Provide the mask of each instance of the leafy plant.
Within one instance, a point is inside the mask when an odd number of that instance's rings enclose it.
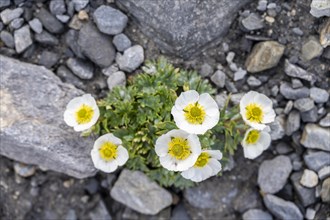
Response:
[[[182,189],[195,185],[192,181],[185,179],[178,173],[166,170],[160,165],[158,157],[154,150],[155,142],[159,136],[173,129],[177,128],[171,116],[171,110],[175,101],[182,91],[195,90],[200,93],[208,93],[213,95],[217,92],[207,80],[201,78],[196,72],[182,70],[175,68],[163,58],[158,59],[160,60],[147,62],[146,66],[143,68],[144,73],[138,74],[130,78],[127,86],[122,86],[116,87],[110,92],[106,98],[98,102],[100,110],[100,118],[97,124],[94,126],[92,131],[98,135],[102,135],[110,132],[122,139],[124,145],[127,149],[129,153],[129,159],[125,166],[129,169],[142,171],[152,179],[158,182],[162,186]],[[238,107],[227,110],[228,104],[228,100],[225,108],[221,110],[220,120],[217,126],[203,135],[199,135],[202,148],[209,149],[218,149],[225,155],[222,161],[226,161],[226,155],[233,154],[242,138],[242,133],[247,129],[240,117]]]

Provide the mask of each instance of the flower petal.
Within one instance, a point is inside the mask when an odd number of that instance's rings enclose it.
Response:
[[[193,90],[188,90],[190,91],[182,92],[180,95],[176,100],[175,102],[175,106],[180,110],[184,109],[188,104],[197,102],[199,98],[199,95],[197,91]]]
[[[118,166],[120,166],[124,165],[127,161],[129,157],[127,149],[120,145],[119,145],[117,149],[118,156],[117,157],[115,160],[117,162]]]
[[[171,140],[171,138],[168,134],[164,134],[158,138],[155,145],[155,151],[158,156],[163,157],[167,155],[168,151],[168,144]]]

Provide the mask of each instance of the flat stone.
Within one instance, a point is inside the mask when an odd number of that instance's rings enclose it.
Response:
[[[79,32],[75,30],[71,29],[64,35],[64,37],[66,45],[70,47],[70,48],[73,52],[78,58],[85,59],[85,56],[84,56],[81,48],[79,44],[78,45]]]
[[[107,6],[103,5],[99,7],[94,11],[93,16],[95,22],[99,30],[103,33],[111,35],[115,35],[120,33],[123,32],[123,31],[126,26],[128,21],[128,17],[123,13],[120,11],[109,6]]]
[[[303,220],[303,216],[298,207],[293,203],[289,201],[284,200],[276,196],[270,194],[266,194],[264,197],[264,202],[268,210],[275,216],[280,219],[288,219]]]
[[[306,88],[308,87],[297,88],[299,89],[294,89],[286,82],[282,82],[280,86],[280,93],[287,99],[295,100],[298,99],[302,98],[306,98],[310,96],[310,89]]]
[[[103,67],[107,67],[111,65],[115,58],[115,50],[108,36],[105,35],[99,32],[97,28],[91,23],[88,23],[82,27],[79,33],[78,43],[84,55],[90,59],[93,62],[99,66],[103,68]]]
[[[275,41],[266,41],[257,44],[254,46],[252,51],[249,55],[245,63],[245,64],[247,71],[252,73],[259,72],[272,68],[277,65],[284,52],[285,48],[285,46]]]
[[[119,0],[115,3],[128,11],[132,18],[139,25],[140,29],[162,49],[168,53],[186,58],[189,58],[194,55],[202,52],[204,48],[218,44],[227,31],[230,25],[235,18],[239,9],[252,0],[224,0],[220,1],[216,0],[202,1],[170,1],[156,0],[152,1],[148,0]]]
[[[291,111],[293,107],[293,101],[291,100],[289,101],[288,101],[283,111],[284,114],[289,114]]]
[[[61,22],[66,24],[66,22],[67,24],[70,19],[70,16],[66,15],[56,15],[56,18]]]
[[[253,76],[249,76],[247,80],[247,84],[251,87],[257,87],[261,85],[262,83],[260,80]]]
[[[59,40],[56,38],[58,37],[56,37],[44,30],[39,34],[35,34],[34,37],[35,35],[35,40],[40,43],[44,45],[55,46],[59,44]]]
[[[267,212],[260,209],[251,209],[249,210],[243,214],[242,219],[245,220],[273,220],[272,216]]]
[[[315,78],[315,76],[311,73],[308,72],[300,67],[297,66],[289,62],[290,61],[286,59],[285,62],[285,66],[284,70],[287,75],[291,77],[299,78],[313,83],[316,81]]]
[[[60,57],[58,54],[53,52],[44,50],[41,54],[40,56],[39,63],[39,64],[44,66],[48,68],[50,68],[54,66],[58,61]]]
[[[211,76],[211,80],[217,87],[222,88],[225,86],[226,76],[226,74],[220,70],[218,70]]]
[[[265,26],[264,25],[262,18],[259,15],[255,13],[251,13],[250,15],[242,20],[242,24],[244,27],[245,28],[250,31],[255,30],[261,29]]]
[[[42,34],[43,28],[42,24],[38,18],[35,18],[33,19],[28,22],[31,28],[34,32],[40,34],[41,32]]]
[[[314,37],[311,37],[303,44],[301,52],[301,56],[303,60],[307,60],[308,61],[313,59],[322,55],[323,49],[324,48],[320,45],[319,40]]]
[[[39,11],[35,13],[35,17],[39,19],[45,29],[46,29],[50,32],[55,34],[59,34],[63,32],[64,28],[63,24],[59,21],[56,18],[56,17],[44,8],[40,8],[40,10]]]
[[[304,155],[304,159],[305,163],[309,169],[313,170],[317,172],[326,166],[330,166],[330,153],[322,151],[317,151],[315,152],[308,152],[308,153]]]
[[[94,71],[93,65],[83,60],[78,59],[74,58],[69,58],[66,63],[66,64],[71,71],[77,76],[82,79],[92,79],[94,75],[93,71]]]
[[[270,124],[269,124],[271,131],[270,130],[271,139],[273,140],[277,140],[282,139],[285,135],[285,128],[286,120],[284,115],[280,115],[275,118],[275,121]]]
[[[302,82],[301,81],[301,80],[294,78],[292,78],[291,81],[292,87],[293,89],[302,88],[304,86]]]
[[[330,19],[327,19],[320,32],[320,44],[321,44],[323,48],[325,48],[329,46],[330,46]]]
[[[325,117],[320,120],[319,125],[323,127],[330,127],[330,113],[328,113]]]
[[[122,70],[128,72],[132,72],[138,68],[144,61],[144,51],[141,45],[136,45],[129,48],[124,51],[123,55],[122,55],[118,53],[116,59],[116,61],[121,71]]]
[[[322,168],[318,171],[318,176],[320,180],[322,180],[328,177],[330,177],[330,166],[326,166]]]
[[[301,112],[305,112],[310,110],[314,108],[315,105],[313,99],[309,98],[300,98],[302,99],[298,99],[294,101],[294,107],[300,111]]]
[[[115,46],[117,50],[117,51],[122,52],[129,48],[132,44],[130,40],[125,34],[121,33],[122,34],[119,34],[115,36],[114,35],[113,41],[112,41]]]
[[[45,168],[51,170],[64,173],[77,178],[83,178],[94,175],[96,171],[93,165],[90,155],[90,151],[93,145],[93,141],[88,138],[82,138],[79,133],[73,131],[73,129],[67,126],[63,120],[63,112],[68,102],[73,98],[83,94],[82,90],[77,90],[73,86],[64,83],[50,71],[43,67],[25,63],[0,55],[0,65],[2,69],[1,104],[0,129],[1,145],[0,154],[12,159],[28,164],[34,164]]]
[[[295,192],[298,197],[299,201],[301,202],[304,207],[306,207],[316,202],[316,197],[315,188],[308,188],[303,186],[300,182],[301,178],[303,174],[302,172],[296,172],[292,174],[290,178],[291,181]]]
[[[301,120],[306,123],[309,122],[316,122],[318,119],[318,110],[316,106],[310,110],[305,112],[301,112]]]
[[[259,168],[258,177],[258,183],[262,191],[262,192],[267,193],[273,193],[271,194],[278,192],[283,188],[286,183],[289,176],[292,170],[292,165],[289,157],[285,156],[278,156],[271,160],[267,160],[263,161]]]
[[[302,185],[308,188],[312,188],[316,186],[317,186],[318,182],[318,176],[315,172],[311,170],[305,169],[302,176],[300,180],[301,185]]]
[[[106,68],[102,69],[102,73],[106,76],[109,76],[113,74],[114,73],[119,71],[119,68],[117,64],[115,64],[117,63],[113,64],[110,66]]]
[[[300,126],[300,113],[298,111],[294,110],[295,111],[291,111],[286,121],[285,132],[287,136],[291,136],[294,132],[299,130]]]
[[[21,8],[17,8],[15,9],[6,9],[1,12],[0,15],[2,22],[7,25],[13,20],[20,17],[23,13],[25,11]]]
[[[74,5],[74,7],[77,12],[82,10],[83,9],[88,5],[89,1],[90,0],[72,0],[72,1]]]
[[[307,148],[318,149],[328,151],[330,151],[330,146],[329,142],[330,138],[330,128],[323,128],[317,125],[313,124],[306,124],[300,142],[303,146]]]
[[[239,68],[234,74],[234,81],[238,81],[239,80],[244,79],[245,75],[246,77],[247,71],[241,68]]]
[[[321,198],[323,202],[325,202],[330,203],[330,178],[327,178],[327,179],[323,181],[322,185],[321,194]]]
[[[15,44],[15,48],[17,53],[21,53],[27,49],[27,48],[33,44],[33,41],[32,41],[30,29],[28,25],[25,25],[25,26],[17,30],[15,30],[14,35]]]
[[[155,182],[150,180],[146,175],[139,171],[132,171],[124,169],[121,173],[118,179],[115,184],[111,190],[111,197],[117,201],[122,203],[131,208],[143,214],[154,215],[158,213],[163,209],[171,205],[172,203],[172,195],[166,190],[161,187]]]
[[[15,47],[15,43],[14,38],[11,33],[8,32],[4,30],[5,31],[1,31],[0,36],[1,41],[8,47],[10,48],[14,48]]]
[[[325,103],[327,102],[329,98],[329,94],[326,90],[315,87],[312,87],[310,90],[310,96],[315,102],[316,103]]]
[[[311,8],[310,12],[313,16],[318,18],[324,16],[330,17],[330,2],[327,0],[312,0],[311,4]]]
[[[51,0],[49,4],[49,8],[50,12],[54,15],[61,15],[65,13],[66,11],[66,6],[64,0]]]
[[[118,71],[113,73],[108,77],[107,82],[109,90],[112,90],[114,87],[122,85],[126,85],[126,77],[125,73],[121,71]]]
[[[14,19],[14,20],[10,22],[9,27],[11,30],[15,30],[20,28],[23,24],[24,23],[24,19],[22,18],[18,18]]]

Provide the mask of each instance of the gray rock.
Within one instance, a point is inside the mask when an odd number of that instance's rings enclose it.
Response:
[[[315,76],[311,73],[310,73],[303,69],[289,62],[290,61],[286,59],[285,62],[285,66],[284,70],[287,75],[291,77],[299,78],[310,82],[313,83],[316,81]]]
[[[241,99],[245,94],[246,93],[239,93],[235,94],[232,94],[230,98],[230,100],[234,105],[238,105],[239,104]]]
[[[322,55],[323,49],[323,48],[319,42],[319,40],[314,37],[310,37],[307,42],[303,44],[301,52],[301,55],[302,59],[308,61],[313,59]],[[330,11],[330,8],[329,9]]]
[[[327,102],[329,98],[329,94],[326,90],[315,87],[312,87],[310,90],[310,96],[315,102],[316,103],[325,103]]]
[[[288,219],[303,220],[303,216],[300,211],[298,207],[293,203],[282,199],[273,195],[267,193],[264,197],[264,202],[268,210],[275,216],[280,219]]]
[[[284,115],[280,115],[275,118],[275,121],[270,124],[269,124],[271,131],[270,133],[272,141],[273,140],[277,140],[282,139],[285,135],[285,126],[286,122],[285,117]]]
[[[93,65],[83,60],[78,59],[74,58],[69,58],[66,62],[66,64],[71,71],[77,76],[82,79],[92,79],[94,75],[93,71],[94,71]]]
[[[325,48],[329,46],[330,46],[330,19],[326,20],[328,21],[325,21],[320,32],[320,43],[324,49]]]
[[[1,1],[0,2],[0,8],[4,8],[10,6],[11,3],[10,0],[3,0]]]
[[[258,3],[257,10],[262,11],[266,11],[267,7],[267,0],[259,0]]]
[[[250,31],[255,30],[261,29],[265,26],[264,25],[262,18],[259,15],[255,13],[251,13],[250,15],[242,20],[242,24],[244,27],[245,28]]]
[[[260,80],[253,76],[249,76],[247,80],[248,85],[251,87],[257,87],[261,85],[262,83]]]
[[[65,23],[66,23],[70,20],[70,16],[66,15],[56,15],[56,17],[60,22]]]
[[[318,149],[328,151],[330,151],[330,146],[329,142],[330,138],[330,128],[323,128],[317,125],[313,124],[306,124],[304,130],[301,140],[300,139],[301,144],[307,148]]]
[[[32,38],[31,37],[31,33],[28,25],[25,25],[25,26],[17,30],[15,30],[14,35],[15,44],[15,48],[17,53],[21,53],[27,49],[27,48],[33,44]]]
[[[330,127],[330,113],[328,113],[325,117],[320,120],[319,125],[323,127]]]
[[[227,94],[223,93],[219,94],[215,96],[215,100],[219,108],[219,109],[223,109],[228,98]]]
[[[8,47],[10,48],[14,48],[15,47],[15,43],[14,38],[11,33],[8,32],[4,30],[5,31],[1,31],[0,36],[1,41]]]
[[[288,101],[283,111],[284,114],[289,114],[291,111],[293,107],[293,101],[291,100],[289,101]]]
[[[238,81],[239,80],[244,79],[245,75],[246,77],[247,71],[242,69],[243,68],[239,68],[234,74],[234,81]]]
[[[330,201],[330,178],[327,178],[327,179],[323,181],[322,185],[321,194],[321,198],[323,202],[325,202],[329,203]]]
[[[188,215],[187,211],[184,206],[183,203],[178,203],[180,204],[176,205],[172,212],[171,220],[189,220],[191,219]]]
[[[292,111],[288,116],[287,120],[286,121],[285,131],[286,135],[291,136],[295,131],[299,130],[300,126],[300,113],[297,111]]]
[[[258,177],[258,183],[263,193],[276,193],[280,191],[284,186],[285,185],[290,174],[292,170],[292,167],[291,162],[289,157],[285,156],[278,156],[271,160],[267,160],[263,161],[259,168]]]
[[[226,59],[227,63],[229,64],[233,63],[234,57],[235,57],[235,53],[231,51],[227,54]]]
[[[63,24],[59,21],[57,20],[55,16],[45,9],[43,8],[42,8],[37,12],[35,13],[35,17],[37,17],[40,21],[45,29],[46,29],[50,32],[55,34],[59,34],[63,32],[64,28]]]
[[[307,208],[306,212],[305,217],[307,220],[313,220],[316,214],[316,211],[315,210],[311,208]]]
[[[91,220],[112,220],[112,218],[109,212],[106,207],[105,203],[101,200],[100,200],[93,209],[89,212],[89,216]]]
[[[272,216],[267,212],[260,209],[251,209],[249,210],[243,214],[242,219],[245,220],[273,220]]]
[[[34,37],[35,35],[35,40],[40,43],[45,45],[54,46],[55,46],[59,44],[59,40],[54,36],[47,32],[48,31],[43,30],[40,34],[35,34]]]
[[[109,76],[113,74],[114,73],[119,71],[119,68],[117,64],[114,64],[112,65],[107,68],[102,69],[102,73],[106,76]]]
[[[318,112],[316,105],[314,108],[310,110],[305,112],[301,112],[301,117],[302,121],[306,123],[307,122],[316,122],[318,119],[318,114],[317,110]]]
[[[54,15],[61,15],[65,13],[66,11],[66,6],[64,0],[51,0],[49,4],[49,8],[50,12]]]
[[[19,29],[23,24],[24,23],[24,19],[22,18],[17,18],[13,20],[12,20],[9,25],[10,29],[13,30]]]
[[[330,177],[330,166],[326,166],[322,168],[318,171],[318,176],[320,180],[322,180],[326,178]]]
[[[91,23],[87,23],[89,24],[84,25],[81,30],[80,29],[78,43],[82,50],[83,54],[96,64],[101,67],[107,67],[111,65],[115,58],[115,50],[109,38],[105,35],[99,32],[95,26]]]
[[[143,48],[139,45],[136,45],[129,48],[124,51],[123,55],[119,54],[117,54],[116,61],[121,71],[122,70],[128,72],[132,72],[138,68],[144,61],[144,52]]]
[[[287,99],[295,100],[298,99],[302,98],[306,98],[310,96],[310,91],[307,87],[297,88],[299,89],[294,89],[286,82],[282,82],[280,86],[280,93]]]
[[[202,52],[204,48],[213,46],[221,41],[221,37],[225,35],[231,23],[236,16],[237,12],[242,6],[251,1],[249,0],[224,0],[220,1],[216,0],[202,1],[181,1],[177,0],[173,1],[153,0],[155,1],[143,0],[119,0],[115,3],[126,9],[133,19],[137,21],[142,31],[151,39],[163,50],[169,53],[189,59],[193,55]]]
[[[109,77],[108,76],[107,82],[109,90],[112,90],[114,87],[122,85],[126,85],[126,76],[124,72],[120,71],[112,73]]]
[[[82,52],[82,50],[78,43],[79,33],[78,31],[71,29],[65,34],[65,36],[64,37],[66,45],[70,47],[70,48],[73,52],[78,58],[84,59],[85,57]]]
[[[305,163],[309,169],[313,170],[317,172],[322,168],[326,166],[330,166],[330,162],[329,157],[330,159],[330,153],[322,151],[317,151],[315,152],[308,152],[308,153],[304,155],[304,159]]]
[[[324,16],[330,17],[330,4],[328,0],[312,0],[311,4],[311,8],[310,12],[313,16],[318,18]]]
[[[89,1],[90,0],[73,0],[74,7],[77,12],[83,9],[88,5]]]
[[[13,20],[20,17],[23,13],[25,11],[21,8],[17,8],[12,10],[10,9],[6,9],[1,12],[0,15],[2,22],[7,25]]]
[[[0,65],[2,69],[1,106],[1,131],[0,135],[1,139],[1,143],[0,154],[12,159],[29,164],[33,164],[72,176],[79,178],[83,178],[94,175],[96,171],[90,157],[90,150],[93,145],[93,140],[85,138],[81,138],[79,134],[73,131],[73,129],[67,126],[63,120],[63,112],[68,102],[73,98],[82,95],[82,91],[76,89],[70,85],[62,83],[58,77],[44,67],[28,64],[0,55]]]
[[[316,186],[317,186],[318,182],[318,176],[315,172],[311,170],[305,169],[302,176],[300,180],[300,184],[308,188],[312,188]]]
[[[272,68],[277,65],[284,52],[285,48],[285,46],[275,41],[266,41],[257,44],[254,46],[252,51],[249,55],[245,63],[246,68],[248,72],[254,73],[263,71]]]
[[[279,142],[276,146],[276,148],[275,146],[277,152],[280,154],[285,154],[289,153],[293,151],[293,149],[290,145],[285,142]]]
[[[156,183],[150,180],[146,175],[139,171],[131,171],[124,169],[120,175],[117,181],[114,186],[111,190],[111,197],[116,200],[137,211],[144,214],[155,215],[163,209],[171,205],[172,201],[172,196],[169,192],[162,188]]]
[[[279,91],[279,87],[276,85],[274,85],[271,89],[271,93],[275,98],[277,96]]]
[[[86,90],[86,87],[84,83],[76,76],[65,66],[61,65],[57,70],[56,73],[60,78],[63,82],[66,82],[71,84],[80,89]]]
[[[113,38],[113,41],[112,41],[115,46],[117,50],[118,51],[122,52],[129,48],[132,44],[130,40],[125,34],[122,33],[117,35]]]
[[[220,70],[218,70],[211,76],[211,80],[217,87],[222,88],[225,86],[226,77],[225,73]]]
[[[206,77],[210,76],[213,72],[213,68],[210,64],[206,63],[203,63],[200,68],[199,73],[202,77]]]
[[[96,24],[99,30],[103,33],[111,35],[115,35],[120,33],[123,31],[127,24],[128,20],[127,16],[120,11],[109,6],[101,5],[103,6],[98,7],[93,14],[93,17]]]
[[[296,194],[304,207],[306,207],[314,203],[315,203],[316,199],[315,192],[315,188],[307,188],[302,185],[301,185],[300,181],[302,176],[302,172],[296,172],[292,174],[290,178],[291,181]]]
[[[294,107],[300,111],[301,112],[305,112],[313,109],[315,105],[314,106],[314,102],[313,99],[309,98],[300,98],[302,99],[298,99],[294,101]]]
[[[32,30],[36,33],[41,34],[43,30],[43,28],[42,24],[38,18],[35,18],[31,20],[30,19],[29,24]]]
[[[50,68],[54,66],[58,61],[60,57],[57,53],[52,52],[44,50],[41,54],[40,56],[39,63],[39,64],[44,66],[48,68]]]
[[[294,78],[291,79],[292,88],[295,89],[300,88],[304,86],[302,82],[298,79]]]
[[[36,167],[32,165],[23,164],[21,163],[15,162],[14,165],[14,169],[15,173],[22,177],[29,177],[34,175],[36,171]]]
[[[304,33],[303,32],[299,27],[296,27],[292,29],[293,33],[299,36],[303,36]]]
[[[237,93],[238,91],[234,83],[230,80],[225,80],[225,88],[226,88],[228,92],[233,93]]]

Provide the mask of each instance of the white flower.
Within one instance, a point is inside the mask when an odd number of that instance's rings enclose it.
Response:
[[[262,152],[268,148],[271,142],[271,137],[269,133],[265,131],[261,131],[256,129],[251,128],[246,131],[243,141],[241,143],[243,147],[244,155],[245,157],[249,159],[253,159],[259,156]]]
[[[201,146],[198,137],[194,134],[190,134],[182,130],[172,130],[167,133],[159,137],[156,142],[155,149],[156,153],[159,157],[161,165],[165,168],[172,171],[183,171],[188,169],[194,165],[197,159],[201,152]]]
[[[125,164],[129,157],[128,152],[122,145],[122,141],[120,139],[109,133],[99,137],[95,142],[92,150],[91,153],[92,160],[96,168],[105,172],[108,173],[112,172],[116,170],[118,166],[121,166]]]
[[[272,107],[272,101],[266,96],[260,93],[253,91],[249,92],[243,96],[240,102],[240,114],[241,114],[244,121],[249,125],[254,128],[260,130],[262,130],[267,126],[264,124],[273,122],[276,116],[274,111]]]
[[[212,176],[214,176],[218,174],[221,170],[221,165],[219,161],[222,157],[222,153],[218,150],[203,150],[193,167],[192,167],[187,170],[182,172],[181,174],[184,178],[189,179],[195,182],[200,182]]]
[[[218,123],[220,114],[218,106],[214,99],[210,95],[206,93],[200,95],[194,90],[190,90],[185,92],[182,92],[175,102],[175,104],[172,109],[171,112],[178,127],[179,128],[189,133],[198,134],[204,134],[208,130],[214,127]]]
[[[92,127],[97,121],[99,117],[100,113],[99,114],[99,109],[94,98],[89,94],[85,94],[85,95],[72,99],[68,104],[64,113],[64,120],[66,124],[74,128],[75,131],[84,131]]]

